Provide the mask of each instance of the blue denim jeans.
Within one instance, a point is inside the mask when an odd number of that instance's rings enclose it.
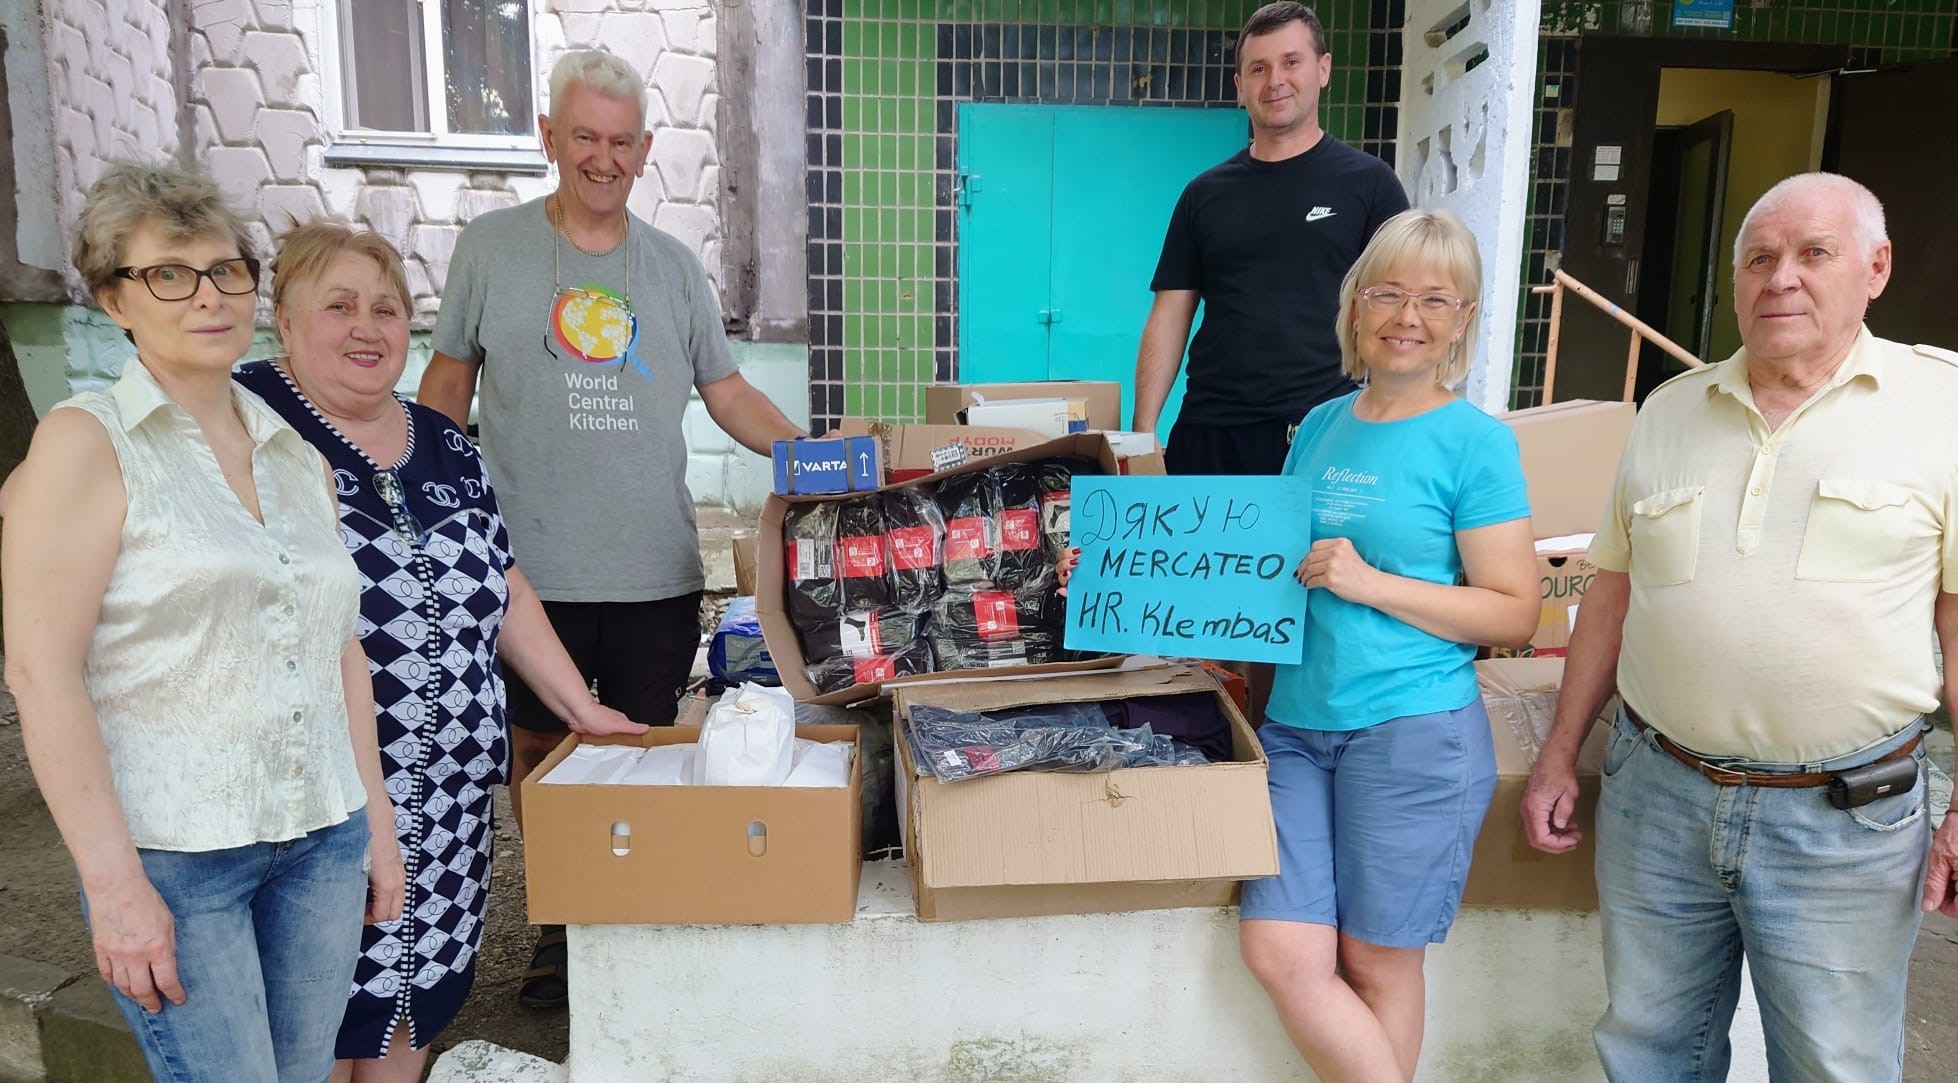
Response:
[[[264,843],[213,852],[138,851],[146,873],[174,918],[178,972],[186,1001],[153,1014],[112,988],[116,1003],[134,1033],[157,1083],[325,1083],[334,1064],[334,1044],[351,986],[365,904],[367,879],[364,865],[370,833],[363,813],[356,812],[343,822],[283,843]]]
[[[1745,953],[1762,1017],[1770,1076],[1776,1083],[1894,1083],[1901,1078],[1907,967],[1921,918],[1918,904],[1929,842],[1921,748],[1916,786],[1858,808],[1838,811],[1819,788],[1719,787],[1656,746],[1652,732],[1639,733],[1621,714],[1604,758],[1596,859],[1609,1005],[1593,1036],[1607,1077],[1617,1083],[1699,1083],[1726,1079],[1731,1054],[1728,1037]],[[1755,771],[1828,770],[1864,763],[1910,740],[1914,727],[1841,760],[1795,766],[1714,761]]]

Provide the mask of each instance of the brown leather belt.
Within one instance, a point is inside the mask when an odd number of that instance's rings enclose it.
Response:
[[[1736,770],[1708,763],[1678,745],[1646,723],[1628,704],[1624,708],[1627,717],[1640,732],[1651,731],[1658,747],[1683,764],[1691,768],[1710,781],[1721,786],[1751,786],[1771,788],[1813,788],[1827,785],[1838,772],[1764,773]],[[1869,762],[1873,764],[1899,759],[1912,754],[1923,740],[1921,729],[1909,742]]]

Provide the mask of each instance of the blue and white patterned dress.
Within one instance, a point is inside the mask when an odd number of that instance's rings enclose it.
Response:
[[[334,470],[343,539],[362,576],[358,632],[372,674],[382,766],[407,875],[405,914],[396,921],[363,927],[361,953],[335,1053],[342,1060],[380,1057],[403,1022],[414,1047],[424,1047],[453,1020],[471,988],[488,892],[493,839],[491,788],[507,778],[508,746],[504,688],[495,647],[508,600],[509,542],[481,460],[467,436],[439,412],[399,399],[409,415],[409,445],[400,462],[382,468],[318,414],[276,363],[261,360],[238,369],[236,380],[265,400],[326,458]]]

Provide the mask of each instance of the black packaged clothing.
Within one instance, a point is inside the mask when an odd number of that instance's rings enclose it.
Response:
[[[1056,704],[979,713],[922,705],[912,708],[903,730],[920,772],[953,781],[1017,770],[1090,772],[1127,767],[1168,766],[1204,763],[1200,754],[1178,747],[1170,737],[1152,733],[1148,728],[1112,729],[1096,704]]]
[[[1169,695],[1142,696],[1101,704],[1110,725],[1122,729],[1146,727],[1156,734],[1170,737],[1195,749],[1211,762],[1223,762],[1232,759],[1232,737],[1229,724],[1212,692],[1195,692]]]
[[[944,519],[930,493],[919,487],[905,487],[886,491],[882,496],[888,555],[893,585],[893,600],[900,607],[912,610],[928,610],[944,590],[943,553],[945,530]]]
[[[1380,224],[1410,205],[1396,175],[1385,163],[1326,134],[1307,152],[1273,163],[1254,159],[1247,148],[1189,182],[1173,211],[1150,290],[1195,290],[1202,296],[1203,318],[1188,351],[1188,383],[1178,420],[1208,426],[1282,418],[1295,423],[1315,406],[1354,389],[1342,372],[1335,334],[1340,282]]]

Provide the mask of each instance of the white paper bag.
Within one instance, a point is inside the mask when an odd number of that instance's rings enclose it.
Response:
[[[799,739],[795,743],[793,768],[783,784],[786,787],[848,787],[853,745],[843,741],[821,743]]]
[[[638,746],[620,745],[606,746],[582,744],[575,748],[539,782],[549,784],[610,784],[618,782],[635,767],[643,750]]]
[[[655,746],[647,748],[635,767],[620,780],[620,784],[635,785],[676,786],[689,784],[695,752],[694,745],[677,745]]]
[[[691,778],[695,785],[741,786],[780,786],[792,769],[795,734],[793,698],[786,690],[747,683],[736,689],[729,689],[710,710],[698,737]]]

